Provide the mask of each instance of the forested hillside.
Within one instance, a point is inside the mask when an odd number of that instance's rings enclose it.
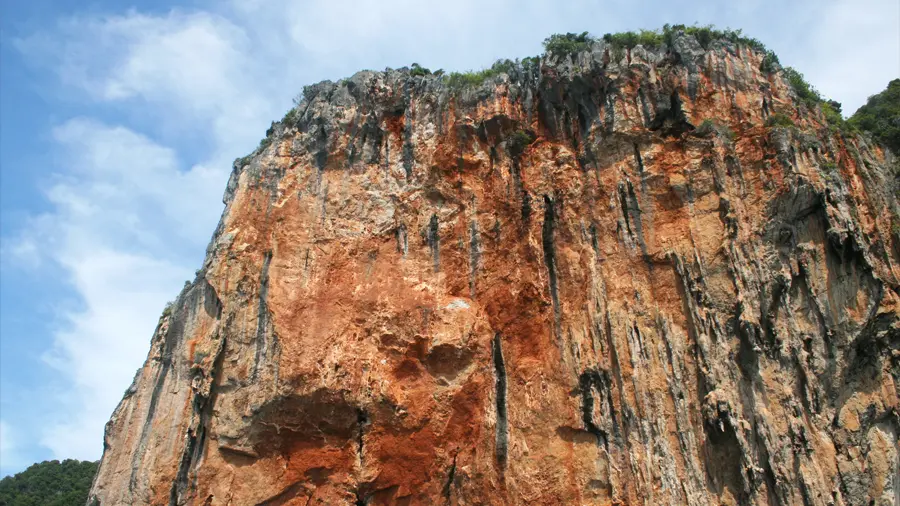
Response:
[[[88,494],[98,463],[68,459],[61,462],[56,460],[42,462],[31,466],[21,473],[3,478],[0,482],[0,506],[83,506],[86,502]]]

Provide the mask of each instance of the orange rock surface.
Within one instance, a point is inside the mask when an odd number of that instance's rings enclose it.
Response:
[[[410,76],[409,71],[361,72],[347,80],[310,86],[298,108],[273,127],[259,150],[234,164],[222,217],[201,270],[159,321],[147,360],[108,425],[103,459],[91,493],[92,504],[291,505],[653,504],[900,505],[900,388],[900,225],[898,160],[866,139],[829,128],[820,110],[802,103],[782,76],[759,71],[762,53],[720,40],[704,50],[690,35],[678,35],[670,49],[614,51],[601,41],[577,55],[546,55],[537,68],[520,66],[474,87],[453,90],[438,76]],[[796,127],[771,126],[775,114],[790,118]]]

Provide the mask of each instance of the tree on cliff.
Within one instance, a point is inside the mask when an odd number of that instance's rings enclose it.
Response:
[[[0,506],[81,506],[86,503],[89,490],[98,466],[98,462],[81,461],[68,459],[61,462],[56,460],[46,461],[32,465],[24,471],[13,476],[9,476],[0,480]]]
[[[861,107],[848,121],[858,128],[872,133],[875,138],[888,147],[896,154],[900,154],[900,79],[893,79],[884,91],[869,98],[866,104]]]

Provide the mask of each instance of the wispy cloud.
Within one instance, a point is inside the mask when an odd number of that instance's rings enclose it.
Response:
[[[869,96],[883,90],[889,81],[900,76],[900,2],[893,0],[854,0],[825,3],[816,11],[819,21],[810,35],[809,44],[813,48],[805,65],[807,79],[825,95],[844,103],[844,113],[851,114],[864,103]]]
[[[9,469],[17,469],[28,463],[20,452],[21,446],[14,430],[9,424],[0,419],[0,471],[5,471]]]
[[[88,119],[73,119],[53,130],[60,156],[66,160],[65,172],[57,174],[46,193],[54,211],[38,217],[23,238],[22,244],[33,244],[68,274],[67,281],[80,297],[80,305],[60,311],[52,348],[45,353],[45,362],[68,380],[68,387],[55,398],[60,417],[46,422],[41,441],[57,457],[96,458],[105,422],[147,351],[148,337],[165,302],[176,294],[182,282],[192,276],[191,263],[200,264],[196,253],[208,237],[219,215],[219,187],[225,175],[225,168],[211,169],[199,164],[183,171],[174,152],[122,126],[113,127]]]

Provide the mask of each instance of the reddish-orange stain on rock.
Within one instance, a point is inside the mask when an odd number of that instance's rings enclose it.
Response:
[[[781,76],[760,72],[762,53],[720,40],[705,50],[691,36],[679,35],[670,52],[637,47],[621,54],[598,42],[593,52],[546,56],[537,70],[521,66],[479,86],[452,90],[437,76],[411,77],[407,71],[362,72],[341,83],[321,83],[290,124],[277,124],[263,147],[235,166],[226,194],[226,209],[202,269],[160,321],[147,362],[108,426],[107,448],[91,494],[101,504],[385,504],[888,504],[898,496],[898,315],[898,210],[894,156],[860,137],[830,131],[820,111],[801,102]],[[766,119],[775,112],[793,118],[796,128],[769,126]]]

